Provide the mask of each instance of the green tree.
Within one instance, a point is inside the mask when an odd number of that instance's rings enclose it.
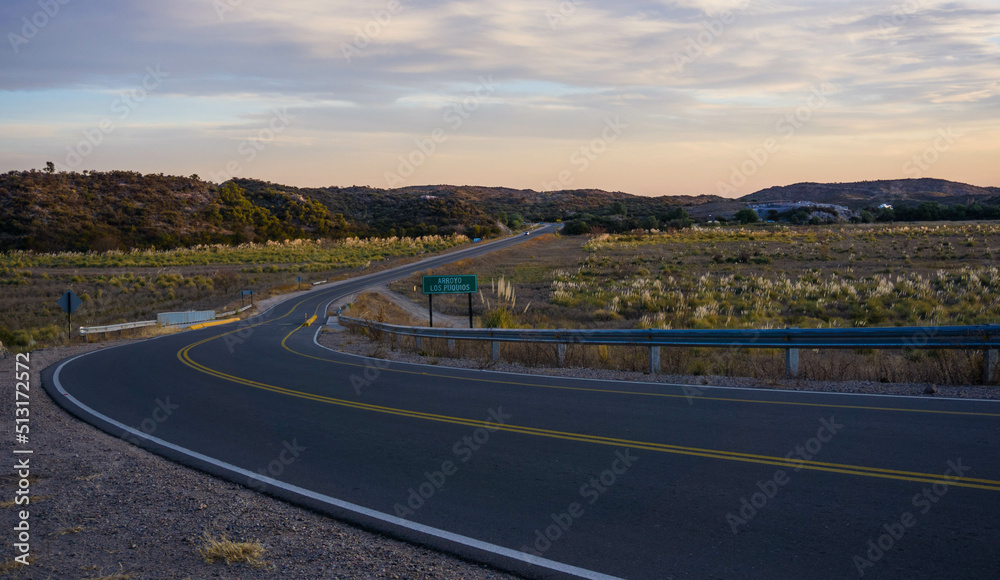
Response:
[[[736,212],[734,219],[741,224],[749,224],[758,222],[759,220],[757,213],[753,210],[749,208],[745,208]]]

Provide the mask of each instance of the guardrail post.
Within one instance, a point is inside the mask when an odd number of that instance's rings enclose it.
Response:
[[[565,366],[566,355],[567,345],[564,343],[557,343],[557,366],[561,368]]]
[[[661,371],[660,356],[660,346],[649,346],[649,374],[657,374]]]
[[[786,370],[788,378],[797,378],[799,374],[799,349],[795,348],[793,349],[786,349]]]
[[[499,341],[491,341],[491,362],[498,362],[500,357],[500,345]]]
[[[447,339],[447,349],[449,353],[449,354],[453,354],[455,349],[455,339]]]
[[[989,349],[984,351],[983,356],[983,384],[991,384],[996,380],[998,364],[998,349]]]
[[[422,350],[422,337],[418,336],[416,338],[415,336],[415,341],[416,349],[420,350],[421,348]]]

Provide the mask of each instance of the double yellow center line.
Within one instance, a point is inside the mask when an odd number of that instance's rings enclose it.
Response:
[[[227,374],[194,361],[190,354],[191,349],[231,333],[224,333],[190,344],[178,351],[177,356],[182,363],[200,372],[231,382],[288,396],[365,411],[473,427],[487,427],[491,429],[527,435],[683,455],[776,466],[796,470],[801,469],[931,484],[938,483],[1000,492],[1000,481],[966,477],[950,477],[925,473],[795,459],[765,455],[734,452],[607,437],[506,424],[502,424],[364,403],[319,395],[251,380]],[[807,406],[865,408],[834,405],[814,405],[799,403]],[[691,397],[718,400],[745,402],[741,400],[703,397]],[[299,328],[296,328],[282,340],[282,345],[291,352],[284,342]],[[301,355],[335,364],[341,363],[307,355]],[[920,410],[872,408],[877,410],[914,411]],[[577,389],[604,392],[622,393],[618,391],[590,389]],[[649,395],[649,393],[626,393],[640,395]],[[394,371],[426,375],[409,371]]]

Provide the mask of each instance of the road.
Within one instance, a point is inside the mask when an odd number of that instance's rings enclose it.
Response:
[[[997,402],[693,387],[520,375],[385,362],[332,352],[315,342],[316,327],[302,327],[303,317],[323,313],[332,299],[407,273],[469,256],[457,253],[325,288],[277,306],[240,327],[213,327],[98,351],[54,365],[44,372],[44,385],[59,403],[91,424],[185,464],[384,533],[448,551],[531,577],[710,578],[997,578],[1000,571],[1000,406]],[[478,254],[493,249],[478,245],[467,250]]]

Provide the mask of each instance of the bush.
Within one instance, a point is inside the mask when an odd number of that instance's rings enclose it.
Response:
[[[485,328],[518,328],[513,312],[506,308],[494,308],[485,312],[482,316],[482,323]]]
[[[759,219],[756,212],[749,208],[745,208],[736,212],[734,218],[738,223],[743,224],[748,224],[755,223],[759,221]]]

